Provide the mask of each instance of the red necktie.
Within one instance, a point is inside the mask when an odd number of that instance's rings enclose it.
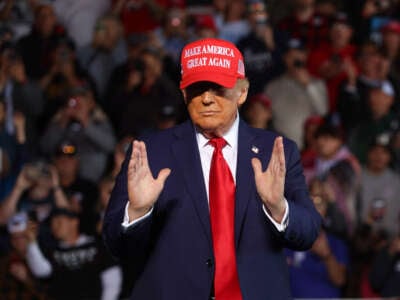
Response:
[[[226,141],[222,138],[214,138],[210,140],[210,144],[214,146],[214,150],[211,163],[209,181],[209,200],[211,225],[215,262],[215,275],[214,280],[215,300],[242,300],[237,269],[234,236],[234,220],[235,198],[235,186],[233,178],[228,165],[223,156],[222,152],[222,148],[226,145]]]

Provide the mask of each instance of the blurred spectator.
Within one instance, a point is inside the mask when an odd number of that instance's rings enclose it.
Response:
[[[0,24],[0,48],[3,48],[8,45],[14,45],[14,42],[15,36],[12,30],[9,26],[2,24]]]
[[[119,138],[131,132],[134,134],[140,132],[144,129],[154,126],[155,118],[155,112],[153,109],[153,102],[145,101],[140,91],[144,81],[144,73],[145,65],[142,59],[132,59],[115,71],[119,73],[120,78],[119,82],[115,81],[114,92],[110,95],[106,105],[107,114],[109,115],[115,129],[117,137]],[[127,120],[124,119],[125,111],[131,105],[137,107],[132,109],[133,115],[127,114]]]
[[[143,74],[144,65],[140,58],[143,51],[149,47],[151,40],[148,34],[138,34],[131,34],[127,39],[127,60],[123,62],[114,68],[108,83],[106,99],[104,105],[107,112],[114,110],[119,110],[119,109],[112,100],[117,95],[122,92],[127,88],[128,90],[139,83],[143,77],[142,72]],[[115,125],[112,114],[109,116]],[[139,82],[137,79],[138,75],[140,78]],[[139,72],[135,74],[135,70]],[[133,78],[130,82],[129,78]]]
[[[287,257],[289,268],[292,296],[295,298],[340,298],[342,294],[342,288],[346,282],[346,278],[347,268],[349,264],[348,248],[344,241],[334,236],[322,228],[318,237],[310,250],[301,252],[299,251],[287,250]],[[328,203],[324,196],[310,191],[311,197],[317,210],[324,219],[326,216]]]
[[[315,2],[315,10],[317,15],[319,15],[323,16],[329,20],[334,19],[337,14],[339,10],[339,6],[341,1],[331,0],[320,0]]]
[[[120,139],[115,148],[113,158],[111,170],[108,175],[114,178],[116,178],[119,172],[126,155],[126,152],[134,138],[131,136],[124,136],[124,137]]]
[[[33,22],[33,12],[36,4],[38,6],[38,0],[5,0],[7,1],[2,1],[0,11],[0,19],[1,23],[6,25],[12,32],[14,41],[25,35],[29,33],[31,26]]]
[[[400,236],[397,234],[390,242],[390,244],[379,251],[379,252],[374,260],[369,277],[372,286],[375,290],[379,291],[382,297],[398,297],[400,294],[400,272],[399,268],[400,262]],[[399,224],[397,221],[397,225]]]
[[[254,95],[250,97],[245,107],[241,108],[243,109],[242,113],[244,118],[252,127],[264,129],[273,130],[272,124],[272,120],[273,116],[272,115],[271,101],[264,93],[260,93]]]
[[[65,30],[57,24],[57,21],[52,4],[43,4],[35,5],[34,18],[34,22],[30,33],[19,40],[17,46],[25,65],[28,77],[35,80],[41,79],[50,69],[52,65],[50,58],[50,52],[57,40],[65,36]]]
[[[367,104],[370,111],[371,115],[368,117],[357,126],[349,137],[349,145],[354,153],[362,164],[366,162],[367,147],[372,143],[375,136],[385,132],[392,132],[400,128],[400,121],[397,115],[394,114],[391,110],[394,100],[394,91],[392,86],[387,80],[379,87],[370,89],[367,100]]]
[[[399,18],[399,5],[398,1],[394,0],[356,0],[351,3],[357,31],[356,39],[358,42],[362,42],[365,40],[373,37],[376,31],[378,31],[382,25],[383,25],[392,18]]]
[[[2,299],[7,300],[18,299],[43,300],[48,299],[45,293],[45,288],[44,283],[36,279],[32,274],[27,264],[26,259],[28,244],[28,238],[26,233],[29,221],[26,213],[21,212],[13,215],[8,222],[7,226],[11,248],[8,254],[0,259],[0,291]]]
[[[170,78],[164,69],[162,57],[160,57],[160,53],[157,49],[147,48],[141,54],[141,58],[143,61],[145,66],[144,71],[143,85],[141,87],[142,94],[154,99],[161,107],[167,104],[171,104],[173,106],[178,108],[178,114],[182,113],[179,110],[184,104],[182,100],[183,99],[181,92]],[[160,109],[153,109],[158,112]]]
[[[99,186],[98,184],[99,195],[98,200],[96,204],[96,211],[98,215],[98,220],[97,224],[96,229],[97,234],[101,235],[103,223],[104,214],[108,204],[111,193],[115,183],[115,177],[108,175],[99,180]]]
[[[40,116],[43,110],[43,99],[40,87],[37,83],[29,79],[25,71],[25,67],[23,62],[13,46],[9,44],[3,44],[0,50],[0,95],[4,100],[6,109],[5,122],[5,129],[8,134],[14,135],[15,131],[14,122],[14,113],[23,114],[24,120],[26,124],[26,142],[31,151],[35,150],[38,132],[37,123]]]
[[[355,297],[357,298],[380,299],[380,295],[372,287],[369,277],[371,266],[378,251],[388,242],[386,232],[377,231],[373,231],[368,223],[359,223],[351,239],[351,264],[348,285],[346,288],[346,296],[351,298]]]
[[[77,48],[80,48],[86,46],[90,43],[98,19],[108,11],[110,7],[110,1],[106,0],[82,0],[78,1],[72,0],[55,0],[53,3],[54,9],[58,20],[64,27],[67,30],[68,34],[73,40]]]
[[[29,163],[25,164],[18,176],[17,180],[12,190],[2,203],[0,205],[0,224],[6,224],[11,216],[18,211],[24,211],[31,214],[35,219],[41,223],[45,221],[49,216],[53,206],[57,205],[61,207],[65,207],[68,206],[68,201],[64,193],[60,188],[58,174],[54,167],[41,160],[36,160]]]
[[[114,122],[118,138],[127,135],[139,136],[147,131],[156,129],[158,117],[163,107],[170,106],[175,110],[177,121],[181,119],[184,103],[180,92],[175,84],[168,78],[163,70],[162,58],[160,56],[159,52],[153,49],[145,49],[141,54],[141,61],[134,62],[130,71],[125,79],[125,88],[111,100],[108,112]]]
[[[400,59],[399,55],[400,45],[400,21],[391,21],[384,25],[381,30],[382,34],[382,44],[383,50],[390,62],[390,66],[391,64],[394,69],[398,76],[400,71],[399,69]]]
[[[157,28],[161,23],[167,10],[174,7],[184,8],[186,0],[112,0],[113,6],[113,13],[120,17],[126,34],[129,36],[133,33],[144,33],[149,32]]]
[[[392,160],[391,165],[394,171],[400,174],[400,130],[395,130],[391,135],[391,139],[390,144],[392,151]]]
[[[95,231],[95,207],[98,193],[96,184],[91,181],[81,178],[79,174],[80,159],[78,150],[76,145],[68,140],[63,140],[57,147],[57,148],[52,156],[52,161],[59,175],[59,184],[68,199],[71,209],[81,214],[81,232],[93,234]]]
[[[288,16],[279,22],[278,27],[281,30],[288,33],[290,37],[299,39],[306,45],[307,49],[311,50],[322,45],[328,41],[329,33],[329,20],[325,17],[317,13],[315,9],[315,0],[291,0],[292,7],[292,11],[289,16]]]
[[[400,43],[400,22],[396,21],[389,21],[386,25],[382,27],[382,52],[384,57],[387,61],[387,68],[388,68],[386,76],[391,81],[394,86],[396,93],[396,99],[399,98],[400,92]],[[397,101],[396,110],[399,111],[399,101]]]
[[[319,197],[323,198],[320,201],[326,204],[321,205],[326,206],[322,225],[322,229],[347,243],[348,237],[347,226],[344,214],[340,210],[336,201],[334,191],[328,181],[315,177],[310,180],[309,185],[309,191],[312,197]]]
[[[336,15],[334,20],[331,25],[329,32],[329,42],[314,49],[310,54],[310,59],[308,62],[308,67],[311,73],[325,80],[327,85],[329,98],[329,111],[332,113],[336,111],[338,91],[340,85],[347,77],[349,72],[355,72],[355,64],[354,59],[356,48],[351,42],[353,31],[349,21],[348,17],[345,13],[341,12]]]
[[[213,17],[214,21],[218,31],[222,28],[224,21],[224,17],[226,9],[227,11],[228,2],[229,4],[228,0],[212,0],[212,7],[214,12]]]
[[[183,48],[193,36],[193,31],[191,27],[189,27],[189,17],[184,9],[180,8],[172,8],[167,11],[161,26],[148,36],[150,37],[148,48],[152,48],[159,52],[159,54],[162,58],[164,73],[178,86],[181,76],[180,64],[179,60],[181,52]]]
[[[213,18],[213,17],[207,14],[202,15],[201,13],[200,15],[196,15],[194,19],[194,36],[191,38],[193,39],[212,38],[216,38],[218,35],[218,31],[216,23]]]
[[[96,85],[96,89],[99,99],[102,104],[106,101],[105,96],[108,83],[112,72],[115,67],[125,61],[127,57],[126,43],[123,37],[123,30],[120,21],[115,16],[107,15],[98,20],[94,30],[91,44],[85,47],[78,49],[77,56],[81,65],[90,75],[93,79]]]
[[[361,168],[357,159],[349,150],[344,142],[342,132],[340,128],[329,123],[329,122],[320,126],[315,132],[316,144],[316,149],[317,155],[314,161],[304,168],[305,175],[308,182],[311,178],[318,177],[327,183],[333,191],[332,196],[339,209],[345,217],[347,232],[350,236],[354,231],[357,219],[357,196],[359,188]]]
[[[247,11],[248,21],[251,27],[250,33],[238,41],[237,45],[243,54],[247,77],[251,83],[249,90],[249,96],[262,92],[265,86],[270,80],[275,78],[283,72],[282,52],[283,50],[283,38],[281,34],[275,30],[269,20],[269,15],[264,2],[260,0],[250,2],[247,6]]]
[[[155,37],[159,40],[160,46],[164,53],[164,55],[169,57],[175,65],[179,64],[179,60],[182,49],[186,45],[189,40],[188,24],[187,15],[185,10],[180,8],[172,8],[167,11],[165,18],[161,27],[155,30]]]
[[[246,11],[246,5],[245,0],[233,0],[228,2],[224,14],[223,24],[219,28],[219,38],[227,40],[235,44],[242,38],[247,35],[250,31],[250,26],[247,21],[245,17]]]
[[[51,231],[58,242],[54,248],[48,248],[43,251],[38,244],[34,233],[30,233],[29,243],[26,258],[31,272],[38,278],[49,278],[49,293],[55,299],[107,299],[111,300],[118,299],[122,280],[120,267],[115,264],[105,249],[102,241],[94,236],[82,234],[79,229],[79,218],[77,214],[66,208],[57,208],[52,211],[51,220]]]
[[[266,94],[270,97],[272,104],[273,123],[274,127],[277,131],[294,140],[300,149],[303,148],[303,126],[305,121],[309,116],[317,114],[322,115],[326,114],[328,108],[326,87],[323,81],[315,78],[307,71],[306,64],[308,54],[300,40],[294,39],[289,39],[286,51],[284,55],[284,60],[286,67],[286,72],[278,78],[270,82],[266,87]],[[296,111],[295,115],[290,112]],[[291,114],[291,118],[287,117]]]
[[[379,87],[382,83],[382,75],[381,73],[383,61],[377,44],[369,40],[360,46],[357,56],[357,61],[359,68],[359,74],[357,74],[357,70],[350,65],[346,70],[347,76],[347,80],[343,82],[342,86],[339,90],[339,95],[337,107],[343,126],[347,133],[350,133],[353,128],[361,122],[366,120],[370,115],[368,100],[369,90],[374,87]]]
[[[166,104],[162,106],[158,112],[156,122],[156,129],[158,130],[162,130],[166,129],[171,128],[179,123],[179,113],[176,107],[170,104]]]
[[[303,128],[303,147],[301,150],[301,159],[303,167],[307,168],[313,165],[317,155],[316,148],[316,142],[315,133],[318,128],[324,123],[324,118],[319,115],[311,115],[305,120]]]
[[[29,152],[26,146],[26,129],[25,118],[23,114],[19,112],[15,112],[13,116],[10,116],[14,131],[14,134],[9,134],[6,127],[6,122],[7,110],[4,101],[0,97],[0,180],[0,203],[7,196],[12,189],[21,167],[29,157]]]
[[[374,231],[384,230],[388,235],[392,237],[398,233],[399,229],[400,202],[398,198],[400,194],[400,176],[390,169],[391,156],[390,142],[388,134],[382,134],[376,138],[368,148],[366,165],[363,169],[361,177],[361,190],[360,194],[361,214],[362,221],[369,224]]]
[[[50,54],[51,68],[41,80],[41,86],[45,95],[45,107],[40,121],[40,129],[44,130],[44,127],[64,103],[65,96],[69,90],[78,86],[84,82],[89,83],[93,90],[95,90],[95,84],[86,71],[80,65],[77,60],[75,46],[72,40],[68,38],[62,38],[57,41],[52,49]]]
[[[64,105],[54,117],[52,118],[40,140],[40,147],[45,155],[50,155],[55,152],[57,146],[62,140],[67,139],[74,143],[78,148],[80,159],[79,175],[83,178],[94,182],[100,178],[105,170],[108,155],[112,153],[115,143],[115,136],[110,122],[105,114],[99,106],[95,103],[92,91],[89,86],[84,85],[79,87],[74,88],[69,92],[69,96],[66,100]]]

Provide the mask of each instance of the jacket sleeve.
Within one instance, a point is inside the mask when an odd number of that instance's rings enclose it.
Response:
[[[289,208],[288,225],[285,231],[281,235],[284,245],[289,248],[295,250],[305,250],[311,247],[318,235],[321,224],[321,217],[315,208],[312,201],[309,196],[308,190],[303,173],[303,170],[300,159],[300,155],[296,145],[291,141],[285,139],[285,143],[291,143],[290,147],[285,147],[286,165],[285,196],[288,202]]]
[[[124,228],[122,225],[124,217],[126,205],[128,201],[127,180],[127,170],[129,161],[131,154],[132,148],[131,145],[127,152],[125,160],[117,177],[115,185],[111,195],[109,203],[105,214],[102,233],[106,246],[114,257],[120,260],[124,260],[143,261],[147,251],[150,240],[150,233],[152,221],[152,215],[137,224],[128,228]]]

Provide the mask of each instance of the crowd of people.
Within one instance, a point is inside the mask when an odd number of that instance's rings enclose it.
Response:
[[[111,257],[101,239],[102,221],[109,197],[127,149],[134,138],[173,126],[188,118],[179,85],[180,75],[179,56],[184,45],[201,38],[218,37],[236,44],[243,54],[247,78],[250,82],[248,101],[241,107],[240,114],[252,126],[275,131],[295,141],[301,152],[305,178],[314,204],[323,219],[323,229],[310,251],[286,251],[293,296],[297,298],[385,297],[400,296],[400,186],[400,2],[396,0],[363,0],[351,1],[329,0],[229,0],[197,1],[173,0],[5,0],[0,3],[0,295],[6,299],[127,299],[132,286],[130,271]]]

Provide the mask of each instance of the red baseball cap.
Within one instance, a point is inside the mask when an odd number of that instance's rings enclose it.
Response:
[[[400,22],[396,21],[391,21],[382,27],[382,32],[393,32],[399,34],[400,34]]]
[[[197,15],[195,18],[196,22],[195,23],[196,25],[196,29],[208,29],[212,30],[216,32],[217,30],[217,29],[216,25],[212,16],[204,14],[205,15]]]
[[[271,101],[269,97],[263,93],[259,93],[254,95],[249,99],[251,103],[252,102],[259,102],[264,105],[264,107],[268,109],[271,108]]]
[[[229,88],[234,87],[238,78],[245,78],[245,71],[243,57],[241,53],[233,43],[220,39],[206,38],[190,43],[183,48],[181,55],[181,74],[182,78],[180,84],[180,88],[183,89],[189,85],[201,81],[208,81],[216,83],[224,87]]]

